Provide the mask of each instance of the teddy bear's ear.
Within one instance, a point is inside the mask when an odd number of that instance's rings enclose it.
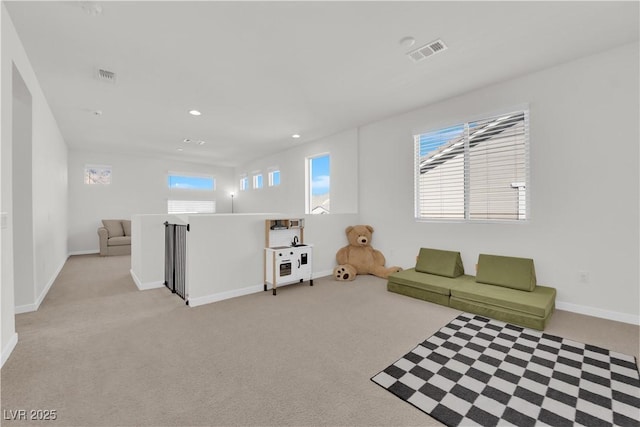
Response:
[[[346,234],[350,233],[350,231],[352,231],[354,227],[352,226],[348,226],[345,231]]]
[[[368,225],[364,226],[370,231],[368,232],[373,232],[374,230],[372,226]]]

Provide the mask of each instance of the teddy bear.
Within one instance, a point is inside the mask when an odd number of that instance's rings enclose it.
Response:
[[[354,280],[357,274],[371,274],[386,279],[391,274],[402,270],[402,268],[395,266],[388,268],[384,267],[386,261],[382,253],[371,246],[371,240],[374,229],[369,225],[348,226],[345,231],[348,239],[349,245],[342,248],[336,253],[336,260],[339,265],[334,268],[333,274],[335,279],[341,281],[350,281]]]

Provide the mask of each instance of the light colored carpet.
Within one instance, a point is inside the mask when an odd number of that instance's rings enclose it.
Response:
[[[194,308],[187,307],[182,300],[165,289],[138,291],[129,275],[130,258],[125,256],[101,258],[93,255],[70,257],[38,312],[16,316],[19,343],[2,370],[2,410],[56,409],[58,415],[57,426],[135,425],[173,426],[260,425],[362,425],[442,425],[370,381],[374,375],[460,314],[457,310],[387,292],[385,280],[363,275],[354,282],[337,282],[329,278],[315,279],[313,288],[306,284],[283,287],[274,298],[268,291]],[[548,333],[638,356],[639,327],[557,311],[548,326]],[[48,425],[42,422],[4,421],[3,425]]]

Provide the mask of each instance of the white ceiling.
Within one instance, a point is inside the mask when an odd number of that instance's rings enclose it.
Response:
[[[445,99],[474,89],[623,44],[639,40],[639,2],[392,2],[200,2],[101,1],[102,14],[91,15],[81,7],[95,2],[42,2],[4,1],[69,147],[111,152],[152,154],[186,160],[231,166],[328,135]],[[409,60],[399,40],[408,35],[416,39],[415,47],[441,38],[449,49],[416,64]],[[103,83],[93,76],[99,67],[117,72],[117,84]],[[182,143],[184,138],[207,141],[203,146]],[[203,112],[199,118],[186,114],[192,107]],[[296,141],[290,137],[296,132],[303,136]]]

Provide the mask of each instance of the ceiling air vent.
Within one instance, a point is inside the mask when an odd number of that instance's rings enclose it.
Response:
[[[96,76],[98,80],[109,83],[115,83],[116,81],[116,75],[114,72],[103,69],[97,69],[97,73]]]
[[[447,47],[442,40],[436,40],[409,52],[407,54],[411,60],[415,62],[419,62],[434,54],[441,52],[447,49]]]

